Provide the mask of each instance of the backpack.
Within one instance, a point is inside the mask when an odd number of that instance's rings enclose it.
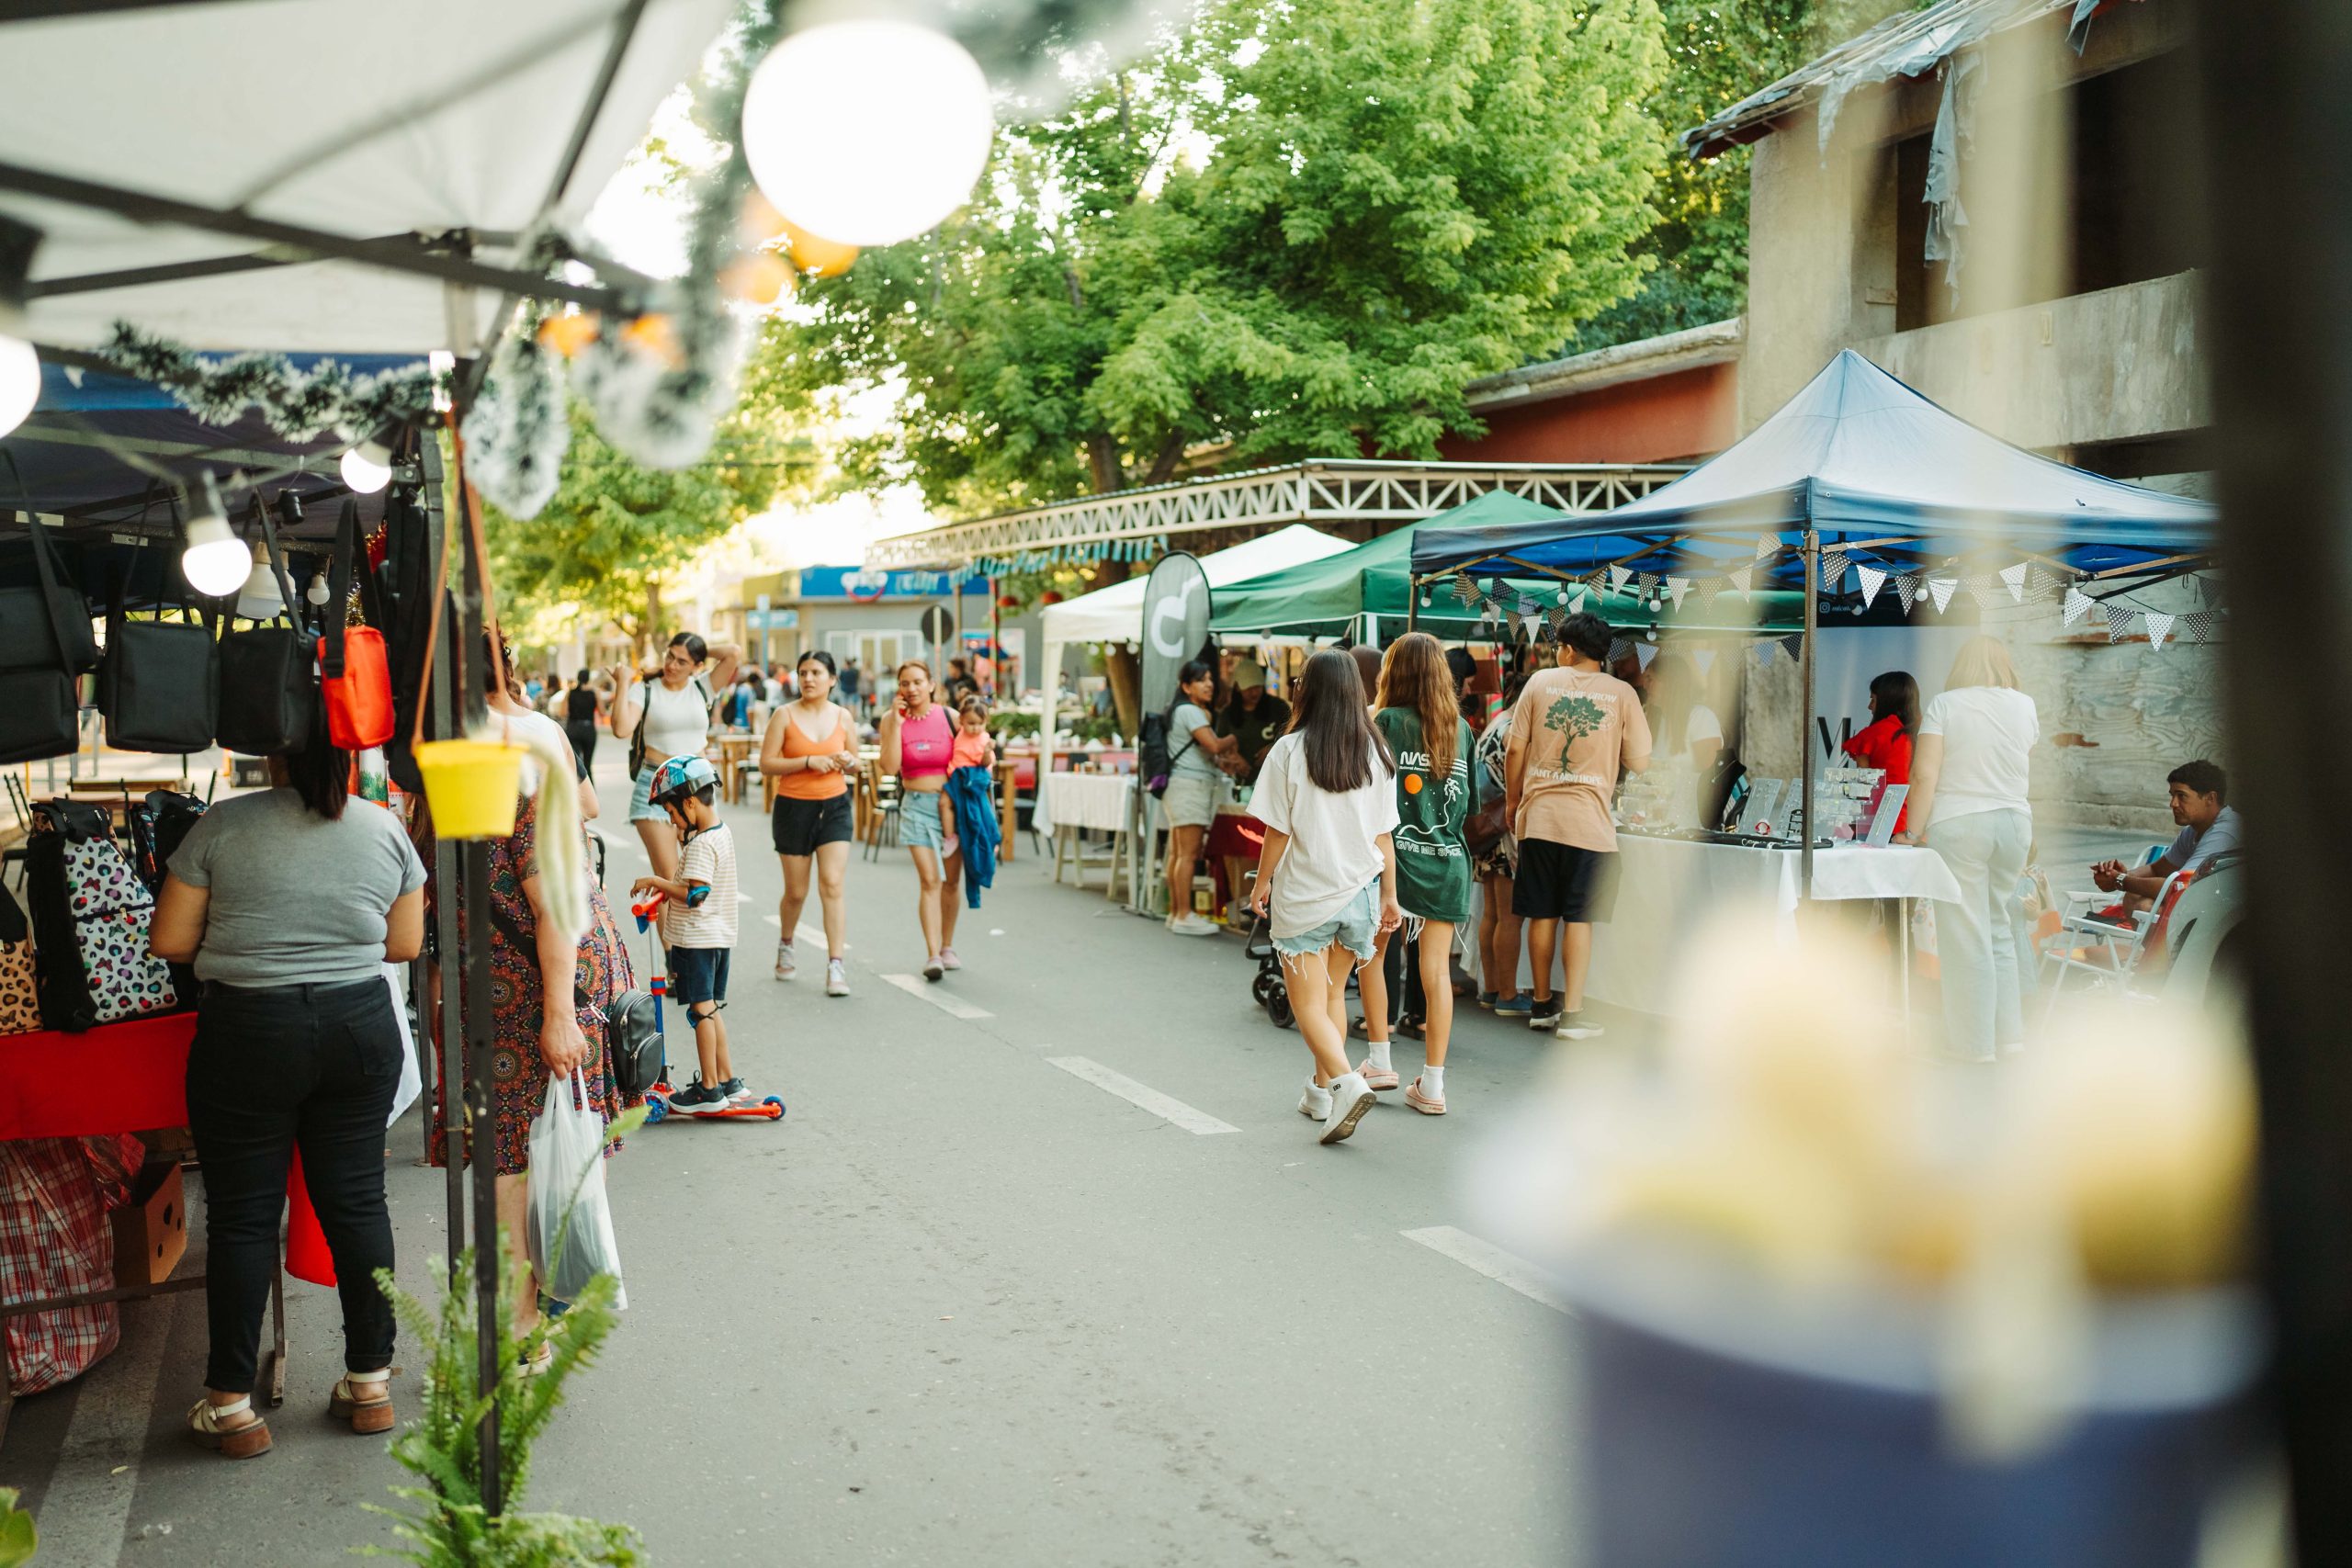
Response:
[[[633,988],[623,992],[605,1013],[614,1089],[626,1097],[641,1097],[662,1081],[666,1069],[662,1030],[656,998],[643,990]]]
[[[205,803],[193,795],[169,790],[151,790],[130,813],[133,866],[141,879],[152,890],[160,892],[171,858],[207,807]]]
[[[645,733],[654,691],[658,683],[657,678],[639,682],[645,691],[645,699],[631,738],[628,757],[629,774],[633,780],[644,772],[647,761]],[[697,673],[691,682],[702,698],[707,722],[715,700],[712,691],[705,678]]]
[[[1182,745],[1170,751],[1170,739],[1174,704],[1164,713],[1146,716],[1139,729],[1137,759],[1138,772],[1152,797],[1162,797],[1168,788],[1174,762],[1198,743],[1188,732]]]

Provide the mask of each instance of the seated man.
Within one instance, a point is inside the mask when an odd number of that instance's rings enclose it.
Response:
[[[2169,876],[2184,868],[2202,872],[2215,858],[2243,847],[2238,814],[2225,806],[2226,773],[2211,761],[2198,760],[2181,765],[2168,775],[2168,802],[2174,821],[2181,826],[2181,832],[2161,858],[2135,871],[2112,859],[2092,866],[2093,879],[2100,890],[2125,895],[2118,903],[2100,914],[2128,925],[2131,913],[2149,908]]]

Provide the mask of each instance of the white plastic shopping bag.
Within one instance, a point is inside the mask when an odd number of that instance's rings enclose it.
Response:
[[[587,1099],[583,1078],[576,1073],[563,1077],[550,1077],[547,1100],[529,1136],[526,1228],[527,1253],[543,1291],[555,1301],[572,1302],[597,1273],[611,1273],[618,1281],[622,1270],[604,1178],[605,1122]],[[615,1306],[626,1309],[626,1291],[616,1292]]]

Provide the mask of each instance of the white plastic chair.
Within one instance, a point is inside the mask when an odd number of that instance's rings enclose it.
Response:
[[[2132,984],[2154,933],[2197,874],[2185,869],[2168,875],[2147,908],[2132,911],[2126,923],[2094,918],[2092,908],[2115,901],[2117,895],[2094,889],[2066,892],[2058,931],[2043,950],[2044,972],[2049,983],[2045,1017],[2054,1012],[2069,973],[2079,973],[2091,977],[2095,985],[2113,985],[2127,996],[2136,994]]]

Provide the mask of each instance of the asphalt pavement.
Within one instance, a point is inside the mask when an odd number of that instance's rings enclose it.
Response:
[[[1254,966],[1238,938],[1183,939],[1065,884],[1026,840],[958,936],[966,968],[926,986],[907,852],[853,856],[849,883],[851,998],[822,996],[822,942],[804,941],[797,980],[770,979],[780,873],[757,809],[732,808],[744,898],[728,1017],[738,1071],[789,1106],[784,1121],[676,1121],[643,1131],[608,1168],[630,1305],[599,1364],[582,1372],[536,1459],[526,1506],[624,1520],[642,1531],[650,1561],[668,1563],[1558,1564],[1568,1551],[1564,1321],[1535,1280],[1469,1231],[1456,1184],[1464,1156],[1526,1089],[1552,1042],[1464,1006],[1447,1077],[1448,1116],[1420,1117],[1391,1092],[1349,1143],[1326,1149],[1296,1110],[1307,1054],[1250,1000]],[[20,1486],[44,1533],[39,1565],[339,1562],[353,1546],[392,1544],[385,1521],[362,1509],[405,1478],[375,1439],[353,1438],[322,1411],[340,1361],[334,1293],[289,1282],[291,1376],[269,1456],[234,1464],[192,1448],[179,1431],[204,1364],[200,1293],[127,1305],[123,1348],[74,1385],[20,1403],[0,1456],[0,1483]],[[401,1276],[422,1291],[445,1251],[441,1173],[416,1167],[422,1134],[413,1113],[386,1134]],[[615,900],[643,863],[606,782]],[[416,1405],[413,1369],[392,1385],[404,1415]],[[1396,1062],[1409,1083],[1420,1048],[1400,1041]],[[673,1018],[672,1060],[691,1052]]]

